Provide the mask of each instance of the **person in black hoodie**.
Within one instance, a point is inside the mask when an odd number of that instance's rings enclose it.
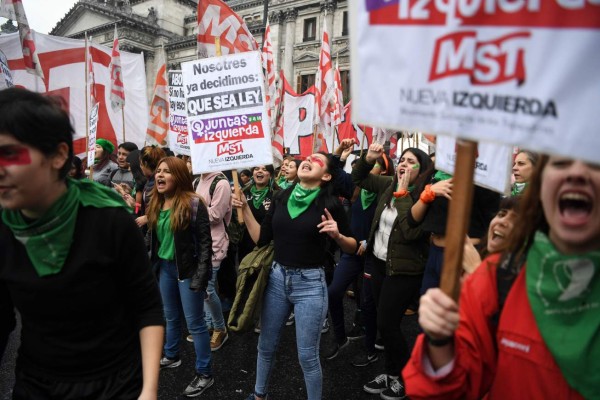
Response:
[[[0,205],[3,209],[0,224],[0,298],[3,304],[13,304],[20,314],[22,323],[21,340],[16,366],[13,399],[156,399],[160,353],[164,330],[160,294],[148,260],[140,231],[130,217],[128,208],[118,194],[108,188],[88,180],[67,179],[73,155],[73,130],[69,116],[56,100],[23,89],[11,88],[0,92]],[[13,325],[13,307],[0,307],[0,339]]]
[[[193,191],[191,176],[184,161],[172,155],[159,161],[155,174],[155,183],[148,210],[148,226],[151,237],[151,260],[158,269],[159,283],[167,323],[164,356],[160,361],[161,368],[172,368],[180,366],[179,350],[182,337],[181,329],[182,309],[189,331],[192,335],[196,356],[195,377],[185,390],[184,395],[191,397],[198,396],[215,382],[212,376],[210,339],[204,318],[204,299],[211,272],[212,243],[208,212],[204,203]]]

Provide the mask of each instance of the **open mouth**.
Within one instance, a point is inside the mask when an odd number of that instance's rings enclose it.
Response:
[[[569,224],[578,224],[586,222],[592,211],[593,202],[590,196],[579,192],[568,192],[561,195],[559,201],[559,208],[561,216],[566,219]]]
[[[166,180],[162,179],[156,179],[156,183],[157,189],[164,189],[166,186]]]
[[[304,162],[301,167],[301,170],[306,171],[311,171],[312,169],[312,168],[309,162]]]
[[[505,236],[505,234],[499,231],[495,230],[492,233],[492,240],[497,241],[495,240],[500,240],[500,241],[504,240]]]

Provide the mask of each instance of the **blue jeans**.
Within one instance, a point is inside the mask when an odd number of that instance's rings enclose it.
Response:
[[[303,371],[308,399],[313,400],[321,399],[322,393],[322,373],[319,355],[319,348],[322,324],[326,316],[328,304],[328,300],[324,269],[320,268],[301,269],[284,267],[275,261],[270,272],[269,282],[265,290],[261,319],[261,332],[258,344],[257,371],[255,393],[260,394],[266,394],[270,375],[275,361],[275,355],[283,328],[290,311],[294,309],[298,357]]]
[[[225,323],[223,315],[221,301],[216,291],[216,285],[218,272],[220,268],[220,265],[212,267],[212,276],[208,284],[206,292],[206,297],[204,301],[205,309],[205,319],[206,325],[217,330],[225,330]]]
[[[363,257],[351,254],[342,253],[340,260],[335,269],[332,282],[328,287],[328,294],[329,308],[336,341],[340,344],[344,342],[346,337],[344,318],[343,297],[347,288],[363,271],[364,259]]]
[[[173,261],[160,260],[159,284],[166,321],[166,341],[164,347],[165,356],[172,359],[179,356],[180,343],[182,338],[181,317],[182,308],[188,329],[194,340],[193,340],[196,356],[195,368],[197,373],[211,375],[211,356],[210,339],[204,319],[204,291],[193,292],[190,288],[190,279],[178,280],[177,267]]]

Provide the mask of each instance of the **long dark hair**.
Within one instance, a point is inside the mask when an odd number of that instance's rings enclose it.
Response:
[[[416,157],[419,162],[419,172],[415,181],[415,188],[410,194],[414,202],[419,198],[420,194],[424,187],[424,185],[419,190],[419,179],[423,176],[425,172],[430,170],[432,165],[431,159],[429,157],[425,152],[417,148],[408,148],[403,151],[398,159],[400,160],[405,153],[410,151]],[[387,193],[383,198],[386,204],[390,204],[393,194],[393,192],[396,187],[398,183],[398,177],[396,172],[394,171],[392,182],[392,190]]]
[[[542,178],[541,180],[542,173],[548,162],[548,156],[542,154],[539,160],[533,171],[528,188],[523,195],[519,205],[519,223],[514,226],[513,231],[508,242],[506,252],[514,254],[517,259],[521,258],[526,253],[533,242],[536,231],[541,231],[548,234],[549,230],[549,225],[544,213],[540,197]]]

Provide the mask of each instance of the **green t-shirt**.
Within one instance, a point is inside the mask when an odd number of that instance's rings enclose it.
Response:
[[[161,210],[157,224],[156,234],[159,242],[158,257],[165,260],[173,260],[175,253],[174,236],[170,228],[170,222],[171,210],[169,209],[167,210]]]

